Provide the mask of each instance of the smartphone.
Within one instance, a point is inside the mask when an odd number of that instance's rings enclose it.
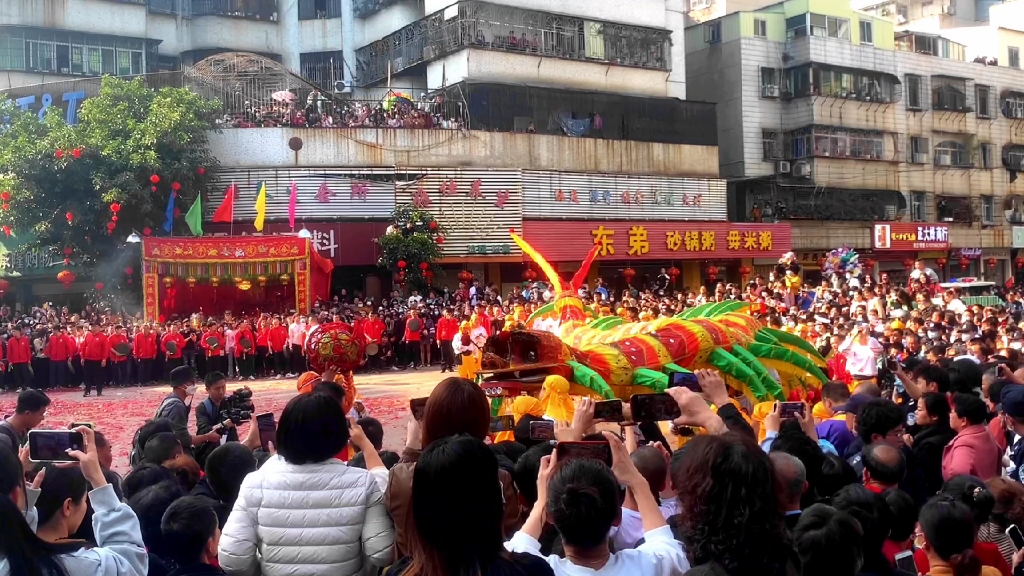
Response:
[[[514,417],[511,415],[503,415],[501,416],[492,417],[490,423],[490,434],[501,432],[513,431],[515,425]]]
[[[678,405],[672,397],[664,392],[660,394],[636,394],[629,399],[633,421],[637,422],[650,421],[669,421],[680,417],[681,413]]]
[[[697,378],[695,374],[683,372],[676,372],[671,374],[669,387],[684,387],[696,393],[701,393],[702,391]]]
[[[595,402],[594,419],[606,422],[620,422],[624,421],[622,400],[618,399]]]
[[[28,439],[30,459],[35,462],[76,462],[76,459],[67,454],[67,450],[75,450],[84,451],[84,441],[81,433],[69,430],[29,430]]]
[[[611,451],[610,446],[607,442],[595,441],[582,441],[578,442],[559,442],[556,446],[556,455],[559,462],[576,458],[587,458],[602,461],[610,467],[612,463]]]
[[[422,398],[414,398],[410,400],[410,410],[413,415],[414,419],[418,421],[422,420],[426,403],[428,399],[426,396]]]
[[[95,430],[95,424],[88,422],[74,422],[69,425],[68,430],[73,430],[79,427],[86,427],[90,429]]]
[[[917,568],[914,559],[913,551],[909,550],[905,550],[895,554],[894,558],[897,569],[911,573],[917,573]]]
[[[268,443],[276,443],[276,423],[273,413],[268,412],[256,415],[256,424],[258,429],[261,446],[264,451],[269,451]]]
[[[1014,545],[1019,550],[1024,549],[1024,536],[1018,526],[1011,524],[1005,531],[1006,535],[1010,538]]]
[[[548,421],[534,421],[530,423],[530,429],[529,436],[531,440],[546,441],[553,440],[555,439],[554,430],[554,422]]]
[[[802,402],[783,402],[779,404],[779,416],[783,419],[802,417],[805,415],[806,405]]]
[[[897,372],[900,368],[900,364],[898,360],[894,358],[885,358],[885,365],[888,370],[892,372]]]

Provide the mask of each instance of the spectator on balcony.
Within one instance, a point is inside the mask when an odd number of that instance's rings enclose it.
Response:
[[[481,30],[477,30],[474,42],[476,45],[483,46],[487,45],[487,41],[483,31]]]

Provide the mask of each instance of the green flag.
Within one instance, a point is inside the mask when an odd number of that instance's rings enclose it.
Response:
[[[186,214],[185,220],[194,236],[203,236],[202,223],[202,218],[201,195],[198,195],[196,200]]]

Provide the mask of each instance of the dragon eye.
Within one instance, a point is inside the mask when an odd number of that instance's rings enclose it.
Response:
[[[537,355],[536,351],[529,351],[526,355],[526,360],[529,362],[536,362],[537,360]]]

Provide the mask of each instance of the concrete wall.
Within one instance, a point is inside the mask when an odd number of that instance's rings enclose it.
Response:
[[[356,19],[356,37],[355,46],[360,47],[385,37],[407,25],[420,19],[431,12],[425,12],[422,0],[407,0],[390,6],[364,19]]]
[[[363,129],[311,129],[263,128],[259,129],[234,129],[210,133],[211,151],[223,166],[239,168],[342,166],[365,167],[398,166],[511,168],[718,178],[718,148],[710,147],[628,141],[618,141],[529,134],[516,134],[473,131]],[[303,140],[303,148],[298,154],[289,149],[288,140],[296,136]]]
[[[11,25],[19,25],[82,31],[94,33],[141,38],[146,37],[146,19],[147,9],[144,5],[126,4],[101,0],[0,0],[0,23]]]
[[[746,65],[741,58],[741,43],[737,41],[711,45],[696,57],[692,54],[687,63],[688,96],[690,100],[712,102],[717,104],[719,154],[722,177],[735,177],[744,175],[744,125],[759,126],[761,121],[751,122],[751,117],[756,118],[761,114],[756,102],[749,103],[755,107],[744,106],[744,95],[740,85]],[[726,18],[733,19],[735,15]]]

